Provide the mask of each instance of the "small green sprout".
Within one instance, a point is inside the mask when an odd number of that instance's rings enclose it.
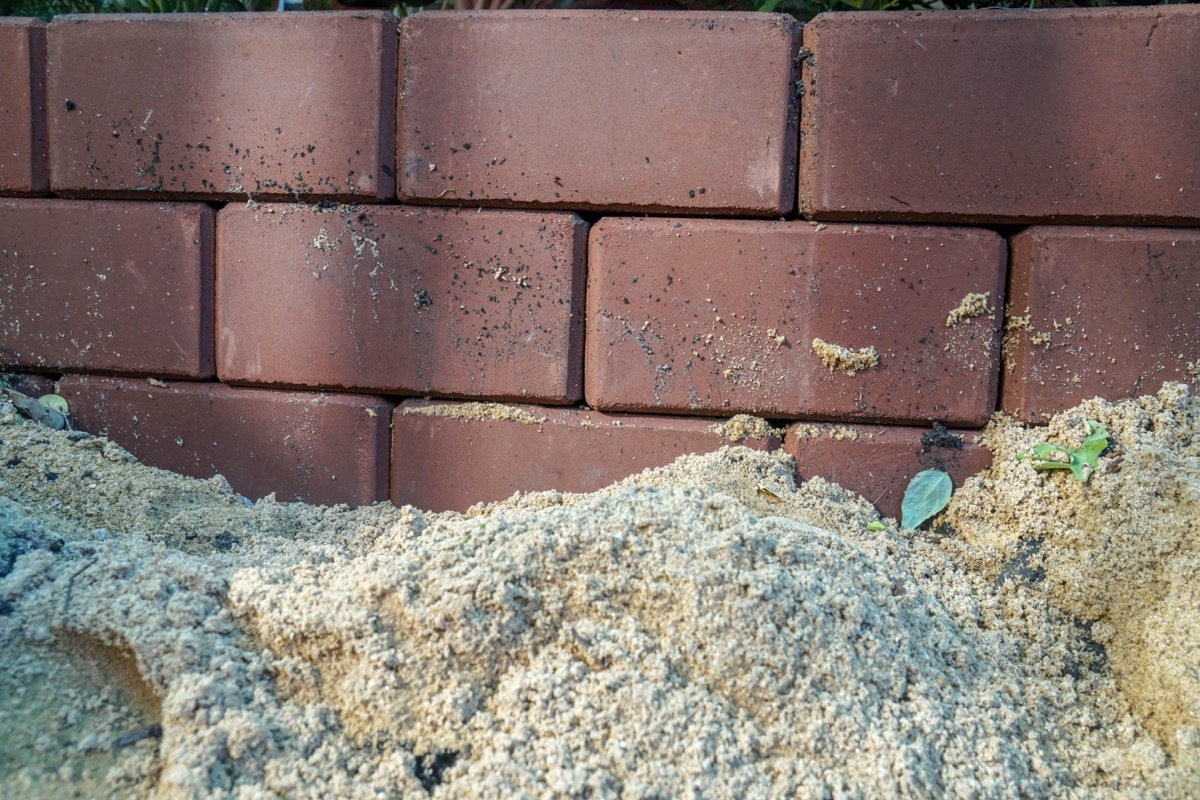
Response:
[[[1070,469],[1077,480],[1086,483],[1097,466],[1099,456],[1109,445],[1109,434],[1102,424],[1093,420],[1086,420],[1087,436],[1078,448],[1067,447],[1046,443],[1034,445],[1031,452],[1018,455],[1018,460],[1031,459],[1035,470]]]
[[[881,531],[885,530],[885,526],[883,522],[877,520],[871,522],[866,526],[866,530],[871,531]]]

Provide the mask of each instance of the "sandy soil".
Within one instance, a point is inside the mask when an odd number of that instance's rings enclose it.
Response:
[[[17,798],[118,796],[178,798],[343,797],[465,798],[554,797],[1197,797],[1200,789],[1200,405],[1178,384],[1154,396],[1115,405],[1093,400],[1034,430],[996,419],[985,435],[997,465],[960,488],[931,531],[865,530],[878,517],[867,502],[817,478],[796,488],[789,458],[737,448],[685,458],[592,495],[532,494],[459,516],[382,505],[355,510],[245,501],[220,478],[200,482],[146,467],[105,439],[41,428],[0,403],[0,796]],[[1014,456],[1037,441],[1079,442],[1086,418],[1103,422],[1116,442],[1086,486],[1066,472],[1040,473]]]

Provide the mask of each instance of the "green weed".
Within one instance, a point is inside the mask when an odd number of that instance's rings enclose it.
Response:
[[[1093,420],[1086,420],[1087,436],[1079,447],[1073,447],[1042,443],[1033,446],[1030,452],[1017,455],[1018,460],[1032,460],[1034,469],[1040,471],[1060,469],[1070,469],[1075,478],[1081,482],[1086,483],[1097,466],[1099,456],[1110,444],[1109,434],[1102,424]]]

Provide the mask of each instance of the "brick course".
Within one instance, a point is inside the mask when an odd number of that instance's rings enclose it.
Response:
[[[581,396],[582,338],[582,292],[587,225],[574,214],[379,207],[229,206],[219,214],[217,300],[219,374],[225,382],[347,388],[395,393],[533,400],[552,404],[573,402]]]
[[[1165,223],[1200,221],[1200,157],[1196,145],[1200,119],[1200,82],[1185,76],[1200,75],[1200,6],[1083,10],[869,13],[822,14],[805,27],[804,112],[801,134],[800,211],[818,218],[849,220],[1029,221],[1092,222],[1101,220]]]
[[[711,428],[722,420],[604,413],[586,409],[556,409],[527,406],[500,406],[508,418],[498,416],[496,406],[473,411],[473,404],[406,400],[397,407],[393,419],[393,465],[391,500],[398,505],[412,504],[427,510],[464,510],[472,504],[504,499],[519,491],[557,490],[567,492],[590,492],[651,467],[666,465],[682,454],[714,451],[729,442]],[[745,439],[737,443],[759,449],[775,449],[777,439]]]
[[[813,225],[801,222],[604,218],[593,227],[590,241],[585,374],[585,394],[592,407],[611,410],[727,414],[747,412],[770,417],[886,421],[941,421],[948,424],[981,425],[994,409],[999,356],[998,333],[1004,286],[1005,242],[988,231],[892,226]],[[830,368],[814,339],[854,351],[875,347],[879,365],[872,368]],[[986,305],[949,326],[948,315],[973,293],[987,295]]]
[[[45,96],[45,27],[40,20],[0,17],[0,75],[5,76],[0,83],[0,195],[36,195],[46,193],[48,187]]]
[[[1036,226],[1014,236],[1001,408],[1021,421],[1042,422],[1060,410],[1097,395],[1113,400],[1155,393],[1164,381],[1187,381],[1195,390],[1200,384],[1200,229],[1170,229]]]
[[[69,375],[59,383],[59,392],[69,403],[75,428],[94,433],[103,433],[148,464],[200,478],[222,474],[238,492],[254,500],[272,492],[279,501],[303,500],[312,503],[362,505],[387,498],[388,460],[387,435],[391,404],[368,396],[287,392],[234,388],[212,383],[167,382],[156,385],[144,380]]]
[[[52,188],[61,195],[142,196],[149,191],[172,198],[338,198],[364,200],[388,198],[394,193],[394,123],[396,20],[388,12],[357,12],[346,14],[191,14],[67,16],[55,18],[48,30],[48,90]]]
[[[418,13],[403,20],[399,144],[401,198],[439,203],[498,205],[769,216],[789,212],[794,206],[797,109],[792,67],[799,42],[799,26],[791,17],[737,13],[529,11],[498,14],[488,12]]]
[[[53,199],[0,199],[0,366],[55,372],[82,371],[202,378],[213,376],[212,309],[212,210],[200,204],[157,203],[77,202]]]

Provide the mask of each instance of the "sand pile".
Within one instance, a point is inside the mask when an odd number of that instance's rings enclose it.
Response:
[[[998,420],[987,433],[998,465],[960,490],[934,533],[867,532],[876,514],[867,502],[817,478],[796,488],[788,458],[736,448],[681,460],[591,495],[535,494],[458,515],[379,506],[354,511],[243,500],[220,479],[194,481],[142,466],[104,439],[43,429],[0,409],[0,628],[0,794],[15,797],[115,794],[138,797],[843,797],[1196,796],[1200,791],[1200,590],[1195,581],[1200,520],[1200,404],[1178,385],[1154,397],[1119,404],[1089,403],[1032,432]],[[1118,444],[1085,487],[1065,473],[1041,474],[1012,456],[1036,440],[1081,438],[1084,418],[1104,422]]]

